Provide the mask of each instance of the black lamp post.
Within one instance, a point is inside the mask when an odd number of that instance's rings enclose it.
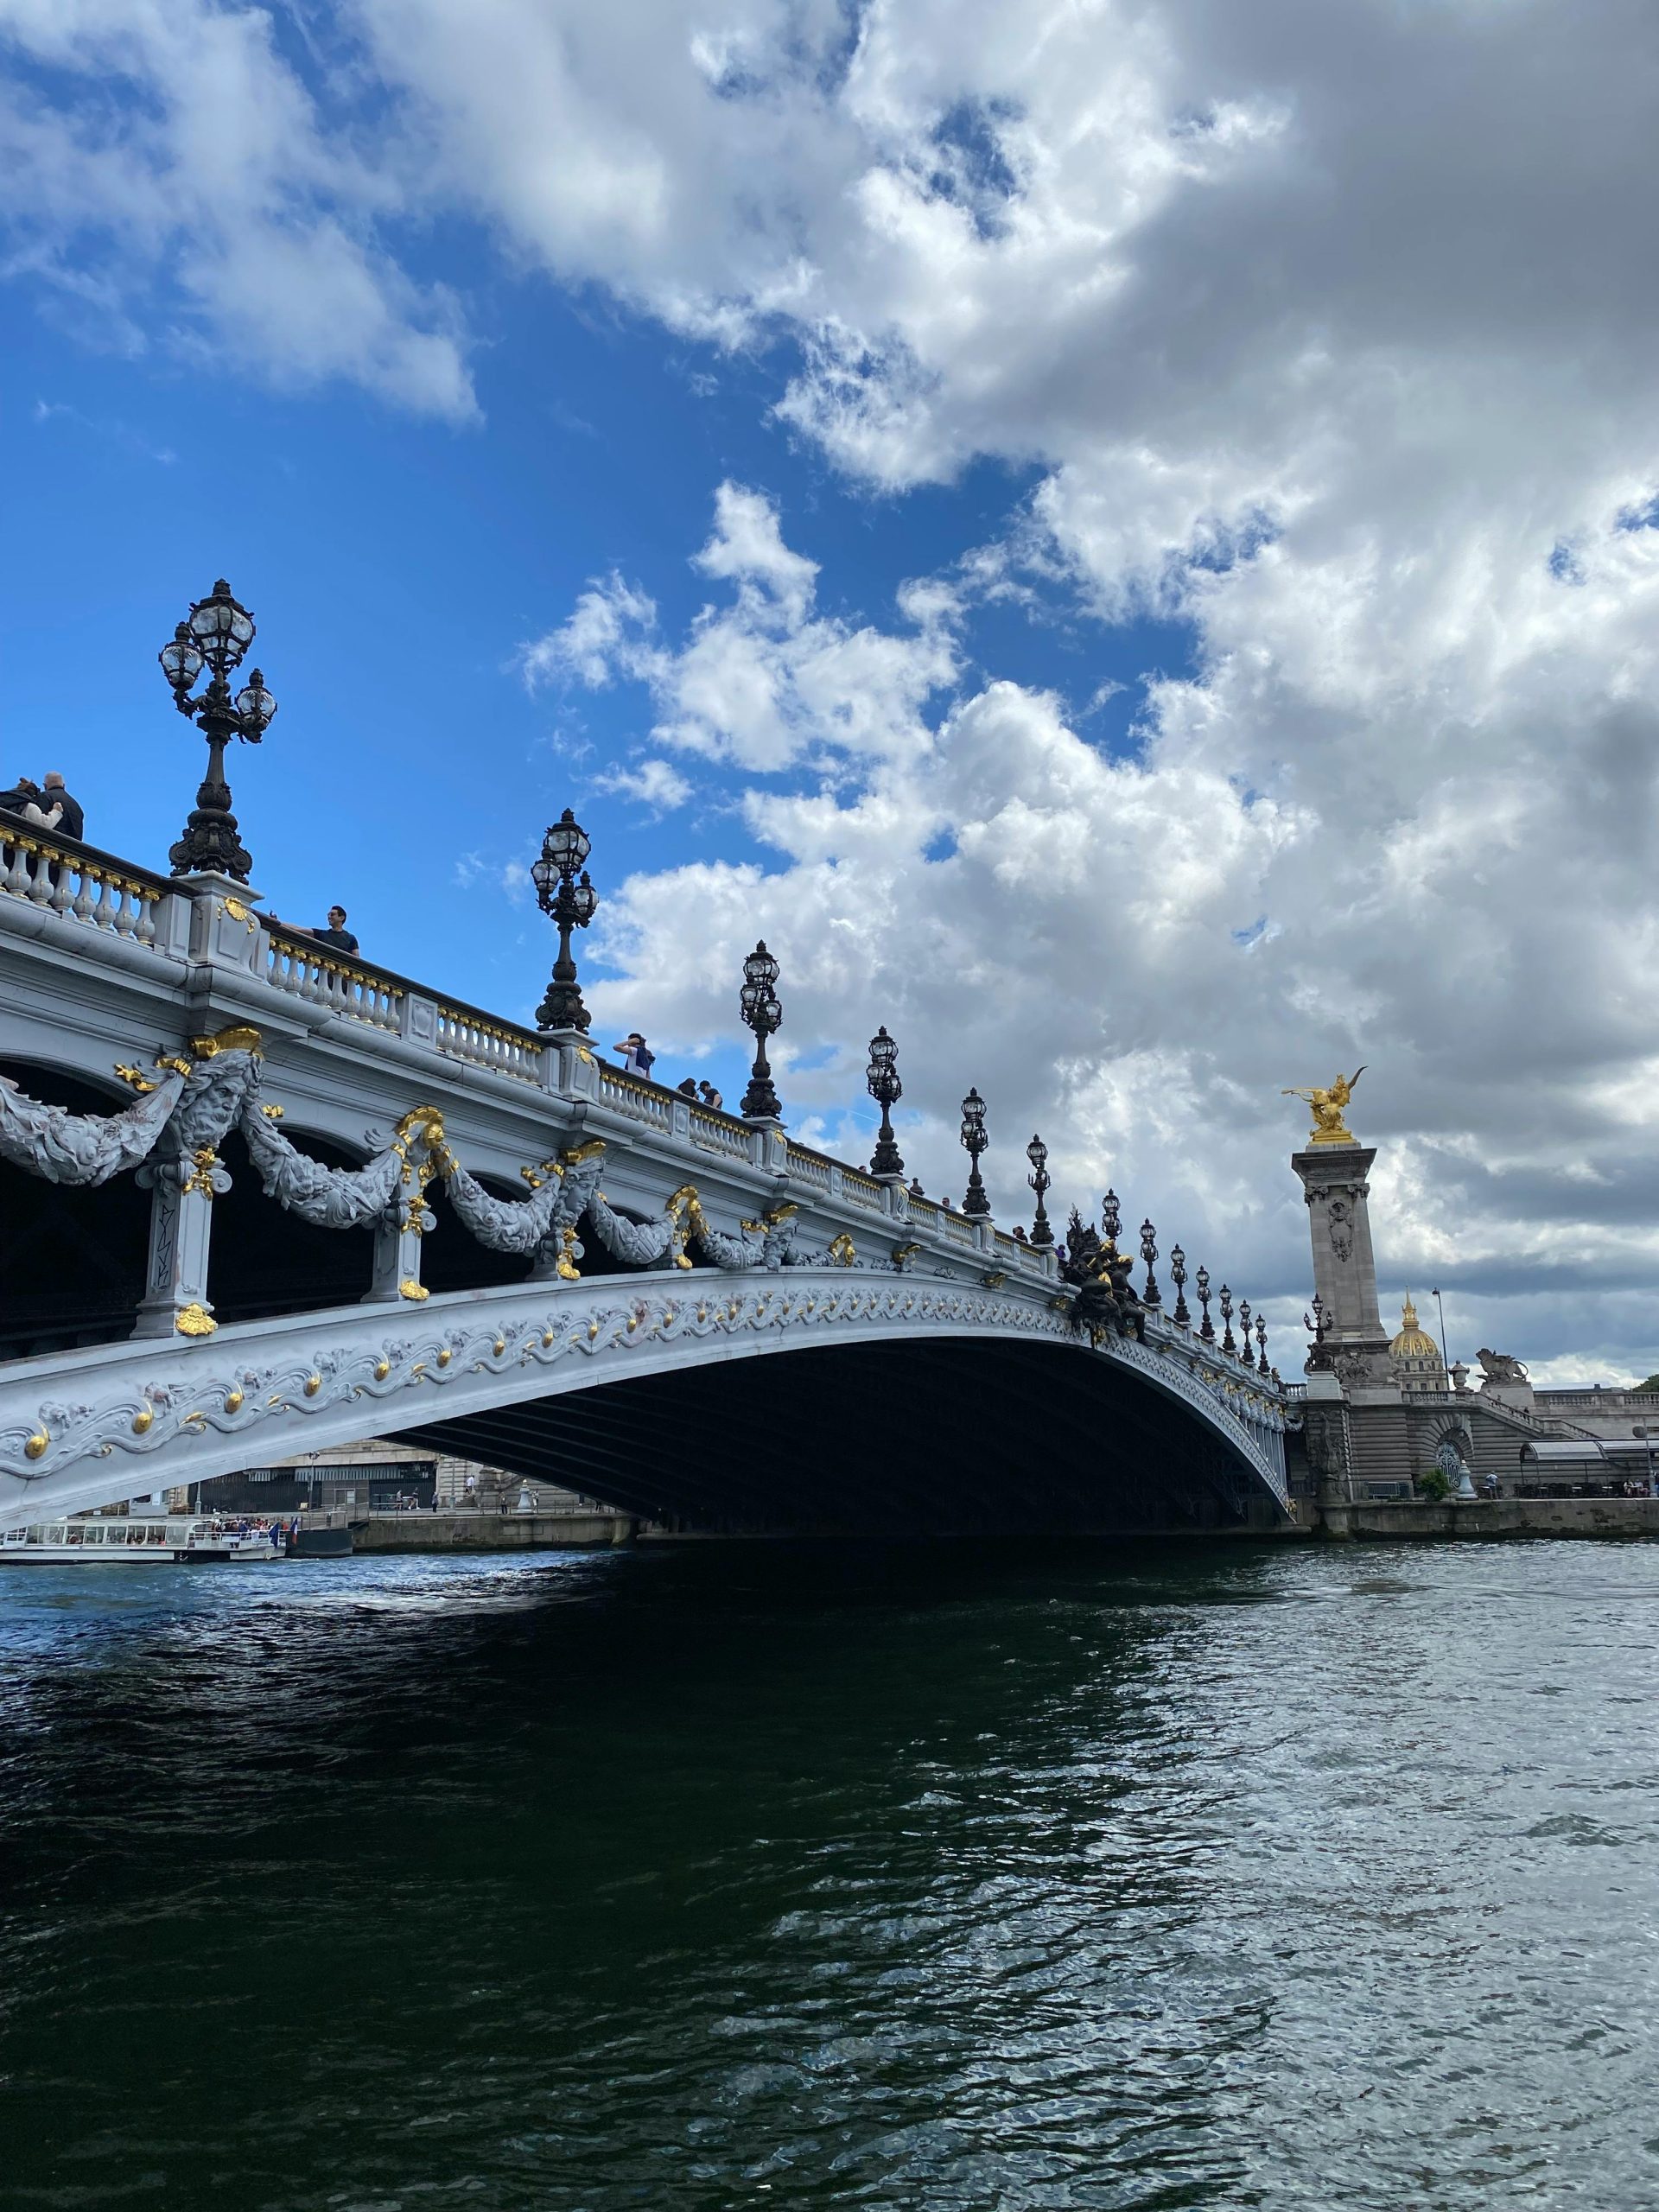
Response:
[[[1230,1287],[1224,1282],[1218,1292],[1218,1300],[1224,1320],[1224,1333],[1220,1348],[1225,1352],[1236,1352],[1236,1346],[1231,1330],[1232,1301]]]
[[[1142,1303],[1148,1307],[1159,1307],[1162,1302],[1154,1269],[1154,1264],[1158,1255],[1155,1228],[1150,1218],[1146,1218],[1141,1227],[1141,1254],[1147,1268],[1146,1284],[1142,1294]]]
[[[1116,1240],[1121,1226],[1121,1207],[1115,1191],[1109,1189],[1103,1200],[1103,1224],[1107,1249],[1115,1256],[1116,1250]]]
[[[1265,1376],[1270,1371],[1266,1352],[1268,1330],[1264,1316],[1258,1313],[1255,1325],[1255,1336],[1258,1349],[1257,1371]]]
[[[767,1039],[781,1027],[782,1007],[775,991],[780,967],[761,940],[744,963],[744,981],[741,992],[741,1016],[757,1038],[757,1047],[750,1080],[740,1106],[743,1118],[753,1120],[777,1120],[782,1112],[772,1083],[766,1049]]]
[[[1241,1300],[1239,1308],[1242,1342],[1238,1350],[1247,1366],[1252,1364],[1251,1338],[1251,1308],[1247,1300]]]
[[[1201,1339],[1207,1342],[1214,1342],[1215,1333],[1210,1311],[1211,1292],[1211,1280],[1207,1268],[1200,1264],[1195,1276],[1195,1286],[1201,1302],[1202,1319],[1199,1334]]]
[[[1052,1181],[1046,1172],[1047,1149],[1039,1135],[1034,1135],[1026,1151],[1033,1170],[1027,1179],[1037,1196],[1030,1242],[1033,1247],[1045,1248],[1052,1246],[1054,1241],[1051,1224],[1046,1211],[1045,1197]]]
[[[870,1043],[867,1081],[869,1094],[881,1105],[881,1123],[871,1163],[873,1176],[902,1178],[905,1166],[897,1147],[890,1120],[890,1109],[902,1095],[902,1084],[896,1068],[896,1044],[882,1025]]]
[[[963,1214],[974,1217],[988,1217],[991,1210],[980,1173],[979,1160],[988,1142],[985,1129],[986,1106],[975,1086],[963,1102],[960,1141],[970,1156],[970,1172],[963,1205]]]
[[[588,1031],[591,1019],[579,992],[576,966],[570,950],[572,928],[588,926],[597,908],[597,894],[583,866],[591,850],[591,841],[567,806],[558,822],[546,830],[540,857],[531,870],[539,906],[559,929],[559,948],[548,990],[536,1014],[538,1029]]]
[[[1174,1322],[1183,1328],[1190,1326],[1191,1316],[1185,1298],[1185,1284],[1187,1278],[1184,1249],[1178,1243],[1171,1251],[1171,1274],[1177,1289],[1177,1299],[1173,1316]]]
[[[247,685],[232,697],[228,677],[242,661],[257,630],[252,615],[237,601],[221,578],[209,598],[192,604],[188,621],[180,623],[158,657],[180,712],[195,721],[208,742],[208,766],[182,836],[169,850],[173,874],[217,872],[245,884],[252,862],[240,839],[225,773],[225,747],[232,737],[257,744],[277,709],[259,669],[252,671]],[[207,687],[197,698],[189,696],[205,665],[210,673]]]

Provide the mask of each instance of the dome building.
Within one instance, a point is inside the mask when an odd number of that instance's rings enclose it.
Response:
[[[1451,1387],[1440,1351],[1430,1336],[1421,1328],[1414,1303],[1408,1292],[1403,1303],[1401,1330],[1391,1340],[1389,1350],[1390,1364],[1404,1392],[1447,1392]]]

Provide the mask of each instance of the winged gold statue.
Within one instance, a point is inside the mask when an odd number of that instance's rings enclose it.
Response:
[[[1351,1077],[1340,1075],[1327,1087],[1286,1088],[1281,1095],[1299,1096],[1310,1106],[1313,1124],[1308,1141],[1311,1145],[1353,1144],[1358,1141],[1345,1122],[1345,1111],[1357,1081],[1365,1070],[1363,1065]]]

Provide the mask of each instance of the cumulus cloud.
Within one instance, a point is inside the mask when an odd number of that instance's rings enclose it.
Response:
[[[594,779],[597,789],[635,800],[658,815],[684,806],[693,796],[693,785],[666,760],[656,758],[645,760],[637,769],[619,768],[601,773]]]
[[[460,421],[476,414],[457,304],[442,288],[416,286],[379,239],[378,223],[408,202],[398,146],[384,142],[356,150],[347,135],[328,129],[315,99],[282,55],[267,12],[188,0],[160,9],[115,0],[0,0],[0,154],[8,172],[3,226],[13,244],[3,272],[43,287],[61,315],[93,341],[141,352],[158,330],[171,346],[232,362],[280,385],[350,378],[400,406]]]
[[[648,685],[658,713],[652,737],[659,745],[763,773],[810,762],[838,772],[849,758],[870,762],[930,747],[932,735],[922,712],[929,697],[956,678],[955,594],[941,585],[907,587],[900,607],[911,626],[899,636],[814,613],[816,564],[785,546],[773,505],[754,491],[728,482],[717,489],[715,530],[693,563],[702,574],[731,588],[729,601],[704,605],[682,647],[671,650],[658,638],[656,605],[642,589],[613,575],[590,586],[563,623],[520,649],[520,665],[532,690],[550,682],[577,683],[596,689],[628,677]]]

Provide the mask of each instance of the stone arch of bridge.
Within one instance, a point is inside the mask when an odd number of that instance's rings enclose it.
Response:
[[[967,1535],[1068,1529],[1122,1534],[1219,1531],[1274,1523],[1281,1516],[1258,1472],[1198,1408],[1126,1368],[1064,1340],[936,1337],[775,1349],[760,1338],[747,1358],[717,1357],[397,1431],[401,1440],[569,1487],[630,1514],[683,1533],[853,1535],[887,1530]]]

